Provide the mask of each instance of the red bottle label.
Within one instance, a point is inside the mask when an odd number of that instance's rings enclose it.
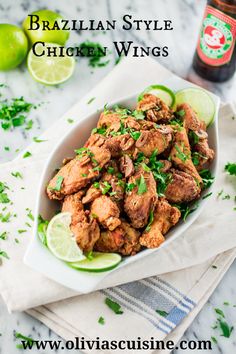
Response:
[[[209,65],[214,66],[220,66],[225,64],[229,62],[233,54],[234,50],[236,35],[236,20],[220,11],[210,6],[207,5],[202,26],[200,33],[197,50],[199,56],[203,62]]]

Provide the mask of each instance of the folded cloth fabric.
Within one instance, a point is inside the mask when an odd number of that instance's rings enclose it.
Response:
[[[33,223],[29,218],[29,209],[34,209],[35,199],[35,192],[45,159],[55,143],[68,129],[67,118],[80,119],[107,102],[119,98],[121,86],[123,96],[131,95],[136,91],[141,91],[145,86],[171,78],[174,75],[155,62],[149,59],[134,60],[129,58],[115,68],[96,88],[59,120],[56,129],[50,128],[43,136],[46,142],[42,144],[32,144],[28,149],[33,156],[23,160],[20,156],[12,162],[3,164],[1,171],[1,181],[6,183],[11,187],[8,193],[13,205],[8,208],[12,214],[9,223],[0,224],[1,229],[8,231],[11,236],[8,241],[4,241],[4,249],[10,256],[10,261],[4,261],[4,265],[0,269],[0,292],[10,311],[22,310],[75,296],[76,293],[56,283],[33,271],[24,265],[22,259],[27,246],[32,236],[32,230],[27,222]],[[133,263],[125,269],[118,270],[106,278],[99,284],[98,289],[105,288],[189,267],[201,263],[218,254],[236,246],[236,240],[234,236],[235,224],[234,219],[235,213],[233,209],[234,201],[217,198],[217,193],[223,188],[225,193],[230,194],[235,193],[230,178],[223,172],[225,163],[235,159],[235,135],[236,127],[235,122],[232,118],[232,107],[227,105],[221,109],[219,124],[220,134],[220,163],[219,172],[215,185],[215,191],[210,198],[206,212],[198,218],[194,225],[179,238],[166,247],[138,262]],[[20,243],[16,244],[14,239],[18,229],[26,229],[26,232],[18,236]],[[15,178],[10,172],[18,171],[22,173],[23,180]],[[186,294],[185,281],[181,287],[176,287],[181,293]],[[90,97],[97,97],[89,107],[87,102]],[[123,83],[123,77],[130,75],[124,87]],[[172,281],[175,288],[175,277]],[[32,288],[38,290],[32,293]],[[12,216],[16,213],[17,217]]]
[[[91,341],[99,338],[100,345],[105,341],[137,341],[138,336],[143,341],[150,341],[152,337],[156,340],[172,340],[176,346],[185,331],[194,319],[216,287],[221,279],[232,263],[236,256],[236,248],[219,255],[201,264],[190,268],[143,280],[123,285],[91,294],[80,296],[55,303],[28,310],[26,312],[41,321],[64,339],[75,341],[75,337]],[[104,303],[106,296],[122,306],[123,314],[115,315]],[[82,353],[110,353],[115,351],[107,350],[96,350],[96,345],[91,351],[86,346]],[[149,349],[144,352],[162,354],[170,352],[170,350],[159,350]],[[101,315],[106,323],[102,325],[97,322]],[[185,282],[185,294],[181,293],[178,289],[183,287]],[[116,350],[115,353],[123,353],[123,350]],[[132,350],[132,353],[141,353],[137,350]]]

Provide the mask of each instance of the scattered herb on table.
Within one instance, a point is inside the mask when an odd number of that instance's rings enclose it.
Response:
[[[213,336],[211,336],[211,339],[213,343],[217,344],[218,343],[216,338]]]
[[[209,193],[202,197],[203,200],[211,196],[212,194],[212,192]]]
[[[68,123],[72,124],[73,122],[74,124],[74,120],[70,118],[67,119]]]
[[[228,306],[231,304],[227,301],[226,300],[223,304],[223,305]]]
[[[20,234],[27,232],[27,230],[23,229],[19,229],[17,232]]]
[[[156,309],[156,311],[159,315],[163,317],[167,317],[168,315],[169,314],[165,311],[163,310]]]
[[[0,220],[2,223],[6,223],[9,222],[10,219],[12,215],[10,212],[8,212],[5,214],[0,213]]]
[[[0,249],[0,257],[3,257],[7,259],[11,259],[10,258],[6,252]]]
[[[14,172],[11,172],[11,174],[13,177],[23,179],[23,178],[22,174],[18,171]]]
[[[95,99],[95,97],[91,97],[93,98],[89,99],[87,103],[88,105],[92,103]]]
[[[21,126],[26,126],[27,122],[27,116],[31,109],[36,106],[31,103],[26,102],[23,97],[19,97],[21,98],[13,98],[12,100],[8,100],[6,99],[0,102],[0,115],[1,127],[5,130],[9,130],[9,129]]]
[[[220,319],[218,319],[219,325],[219,326],[221,330],[222,331],[221,336],[228,338],[230,337],[233,331],[234,327],[229,325],[227,322]]]
[[[45,142],[48,140],[43,140],[36,138],[38,137],[33,137],[33,141],[37,143]]]
[[[94,68],[98,67],[102,67],[106,66],[109,62],[111,60],[103,61],[102,60],[105,56],[106,58],[106,51],[104,47],[101,44],[89,41],[85,41],[79,45],[80,50],[81,50],[83,55],[81,56],[88,57],[89,59],[89,66],[93,67]]]
[[[225,318],[224,312],[220,309],[219,308],[215,308],[215,311],[216,313],[224,318]]]
[[[23,158],[27,158],[33,155],[30,153],[32,152],[26,151],[23,156]]]
[[[5,184],[6,183],[0,182],[0,203],[1,203],[5,204],[10,202],[10,200],[6,192],[6,190],[8,190],[9,189],[7,185]]]
[[[235,175],[236,177],[236,163],[227,163],[225,166],[225,171],[226,171],[231,175]]]
[[[26,210],[28,213],[27,212],[27,217],[28,217],[33,221],[34,221],[34,217],[31,210],[28,208],[26,208]]]
[[[7,232],[5,231],[1,233],[0,236],[0,240],[6,240],[7,238]]]
[[[15,332],[14,335],[16,339],[20,339],[24,342],[24,346],[22,343],[21,344],[17,344],[16,347],[18,349],[26,349],[23,347],[26,347],[28,344],[31,348],[35,343],[35,340],[33,338],[29,337],[26,336],[18,332]]]
[[[105,323],[105,320],[101,315],[98,320],[98,323],[102,325],[106,324]]]
[[[120,305],[116,302],[110,299],[111,298],[106,298],[105,300],[105,304],[116,314],[123,314],[123,312]]]

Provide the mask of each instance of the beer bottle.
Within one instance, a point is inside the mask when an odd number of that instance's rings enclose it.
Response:
[[[236,66],[236,47],[235,43],[236,35],[236,0],[208,0],[200,33],[197,47],[193,61],[193,68],[200,76],[208,80],[216,82],[222,82],[231,78],[235,72]]]

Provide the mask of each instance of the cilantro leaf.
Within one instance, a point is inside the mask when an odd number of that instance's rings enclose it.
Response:
[[[105,304],[116,314],[123,314],[123,310],[122,312],[121,307],[119,304],[112,300],[108,298],[105,299]]]
[[[160,310],[156,309],[156,311],[159,315],[163,317],[167,317],[168,315],[169,314],[165,311],[164,310]]]
[[[137,191],[138,195],[141,195],[147,191],[147,187],[145,179],[143,175],[141,175],[141,177],[137,180],[138,192]]]
[[[225,166],[225,171],[226,171],[231,175],[235,175],[236,177],[236,163],[227,163]]]
[[[65,177],[59,176],[57,178],[55,187],[53,189],[56,191],[60,191],[61,189],[64,178]]]

